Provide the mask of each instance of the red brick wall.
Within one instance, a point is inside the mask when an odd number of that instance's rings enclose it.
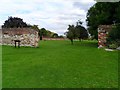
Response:
[[[108,32],[112,29],[112,25],[100,25],[98,28],[98,46],[101,47],[105,47],[106,45],[106,40]]]

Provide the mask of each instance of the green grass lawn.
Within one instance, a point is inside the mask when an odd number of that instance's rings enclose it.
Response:
[[[0,46],[0,90],[2,87],[2,46]]]
[[[117,51],[111,52],[106,51],[102,49],[98,49],[97,46],[97,42],[93,41],[84,41],[80,42],[78,41],[74,42],[74,45],[71,45],[70,41],[42,41],[40,42],[40,46],[39,48],[35,48],[27,47],[16,48],[9,46],[4,46],[2,47],[3,51],[2,50],[3,76],[3,88],[55,88],[105,88],[113,88],[118,87],[118,53]]]

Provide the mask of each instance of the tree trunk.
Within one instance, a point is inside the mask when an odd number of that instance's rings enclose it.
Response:
[[[79,38],[79,42],[81,42],[81,38]]]
[[[40,40],[42,40],[42,36],[40,36]]]
[[[73,39],[71,39],[71,43],[73,46]]]

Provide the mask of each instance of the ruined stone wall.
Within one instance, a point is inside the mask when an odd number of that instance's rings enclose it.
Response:
[[[98,43],[99,49],[101,47],[105,47],[106,46],[106,42],[107,36],[109,32],[112,28],[112,25],[100,25],[98,28]]]
[[[0,30],[1,34],[2,32],[1,39],[2,37],[2,42],[0,42],[2,45],[16,45],[14,43],[16,42],[13,40],[20,40],[21,41],[20,44],[22,46],[28,46],[37,47],[39,42],[39,40],[38,31],[28,28],[10,28],[8,29],[4,29]]]

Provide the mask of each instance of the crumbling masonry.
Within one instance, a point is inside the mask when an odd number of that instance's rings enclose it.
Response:
[[[100,25],[98,28],[98,47],[100,48],[101,47],[105,47],[107,43],[106,42],[107,36],[109,32],[112,28],[112,25]]]
[[[30,28],[2,28],[4,29],[0,29],[0,40],[1,38],[0,43],[2,45],[15,45],[15,41],[14,43],[15,40],[20,40],[20,46],[25,46],[38,47],[39,39],[38,31]]]

